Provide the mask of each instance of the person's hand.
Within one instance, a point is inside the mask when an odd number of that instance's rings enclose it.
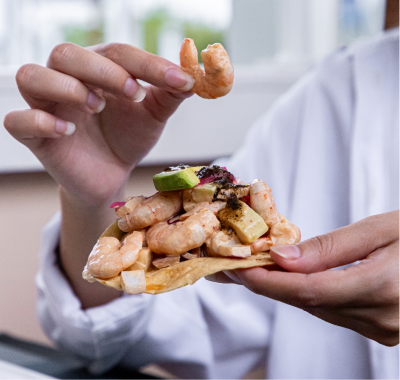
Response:
[[[395,211],[370,217],[327,234],[319,236],[300,243],[295,246],[277,246],[272,248],[271,255],[278,265],[289,272],[274,271],[261,268],[241,269],[224,273],[235,283],[242,284],[255,293],[298,307],[328,322],[351,329],[384,345],[393,346],[399,344],[399,212]],[[360,262],[344,269],[328,270],[336,267],[356,262]],[[221,274],[213,280],[227,282],[225,277]]]
[[[67,42],[55,47],[49,58],[47,67],[31,64],[21,67],[16,76],[19,91],[32,109],[11,112],[5,117],[4,126],[18,140],[30,148],[61,187],[60,193],[62,216],[60,239],[60,260],[67,277],[84,308],[103,304],[119,296],[119,292],[97,284],[90,284],[82,279],[81,274],[89,254],[98,237],[115,217],[108,207],[112,201],[123,199],[125,183],[131,171],[156,143],[168,119],[184,99],[191,95],[189,91],[193,85],[193,79],[178,66],[164,59],[129,45],[113,43],[84,48]],[[144,88],[138,83],[138,79],[150,84]]]
[[[30,110],[13,111],[6,116],[4,123],[7,130],[18,140],[30,148],[71,199],[86,205],[97,206],[108,203],[124,184],[131,170],[149,151],[157,141],[167,120],[183,100],[192,93],[187,92],[193,85],[193,79],[176,65],[162,58],[125,44],[105,44],[87,48],[68,43],[64,43],[55,47],[49,58],[47,67],[31,64],[24,65],[18,72],[16,78],[20,92],[31,108]],[[151,84],[145,88],[138,84],[137,78]]]

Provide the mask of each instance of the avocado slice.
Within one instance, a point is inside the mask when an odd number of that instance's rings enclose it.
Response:
[[[157,174],[153,177],[153,181],[155,188],[159,191],[171,191],[184,189],[191,188],[195,186],[201,182],[196,175],[194,169],[189,167],[181,170],[168,171]]]
[[[211,202],[213,201],[214,193],[216,192],[217,188],[217,184],[211,183],[206,183],[208,184],[199,185],[192,189],[192,196],[193,202],[197,203],[204,202]]]
[[[222,223],[234,229],[241,242],[245,244],[250,244],[252,243],[268,231],[268,227],[262,217],[258,214],[245,203],[241,201],[237,200],[235,207],[227,207],[218,212],[218,216]]]

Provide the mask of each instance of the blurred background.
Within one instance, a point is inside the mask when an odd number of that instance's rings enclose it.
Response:
[[[218,157],[232,154],[240,146],[247,131],[254,121],[314,63],[341,46],[377,33],[383,29],[385,6],[385,0],[127,0],[0,0],[0,120],[10,111],[27,107],[19,94],[14,79],[17,69],[23,64],[32,62],[44,65],[53,47],[61,42],[68,41],[83,46],[117,41],[134,45],[178,63],[180,45],[184,37],[193,37],[199,51],[212,43],[221,42],[228,51],[235,69],[235,82],[232,92],[224,98],[211,101],[193,97],[184,103],[169,121],[160,141],[132,175],[129,191],[133,194],[151,194],[153,190],[151,177],[167,164],[188,163],[208,163]],[[35,296],[34,275],[37,270],[41,228],[58,209],[57,186],[28,149],[13,140],[4,128],[0,128],[0,254],[2,273],[0,280],[0,332],[7,332],[23,338],[49,344],[39,327],[35,314]]]

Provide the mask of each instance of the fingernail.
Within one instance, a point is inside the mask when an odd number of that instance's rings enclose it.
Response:
[[[71,122],[67,122],[63,120],[57,120],[56,123],[56,132],[62,135],[71,135],[75,132],[76,128],[75,124]]]
[[[226,270],[222,272],[229,278],[237,284],[242,285],[240,278],[237,275],[234,270]]]
[[[301,252],[299,248],[295,245],[284,245],[280,246],[279,245],[275,246],[272,246],[270,249],[275,253],[285,259],[289,260],[293,260],[297,259],[301,256]]]
[[[124,94],[134,102],[138,102],[142,101],[145,97],[146,95],[146,91],[143,86],[142,86],[136,81],[131,78],[128,78],[126,82],[124,90]]]
[[[140,102],[144,99],[146,95],[146,91],[144,87],[140,85],[139,86],[138,91],[137,91],[135,96],[132,99],[133,102]]]
[[[106,102],[104,98],[98,95],[93,92],[89,92],[89,94],[87,102],[88,107],[93,110],[97,113],[100,113],[105,108],[106,104]]]
[[[194,83],[194,79],[188,74],[178,69],[172,68],[168,70],[167,71],[165,75],[165,80],[166,84],[177,89],[184,91],[188,91],[193,87]]]

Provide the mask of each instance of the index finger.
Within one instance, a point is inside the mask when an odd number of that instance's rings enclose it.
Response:
[[[176,65],[164,59],[129,45],[121,44],[107,44],[99,45],[89,48],[83,48],[77,45],[69,43],[63,43],[54,48],[48,60],[48,67],[76,78],[88,84],[107,91],[117,96],[125,96],[134,100],[137,93],[141,88],[135,79],[140,79],[171,92],[186,92],[193,86],[193,79]]]
[[[194,81],[192,77],[181,69],[181,67],[163,58],[143,50],[127,44],[115,43],[103,44],[94,46],[89,49],[109,59],[122,67],[134,77],[156,86],[172,92],[184,92],[188,91],[193,87]]]
[[[382,283],[379,277],[378,271],[372,269],[370,264],[363,263],[341,270],[329,270],[322,272],[308,274],[288,272],[270,271],[263,268],[254,268],[234,271],[236,275],[240,280],[242,284],[254,292],[272,299],[283,302],[296,307],[304,308],[327,307],[335,307],[349,305],[355,306],[360,305],[366,306],[366,297],[372,304],[376,303],[375,297],[370,296],[370,284]]]

